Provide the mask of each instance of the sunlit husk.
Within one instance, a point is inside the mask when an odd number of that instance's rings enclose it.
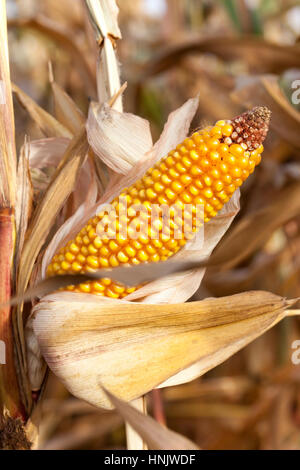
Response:
[[[100,303],[94,295],[67,293],[58,293],[45,297],[34,309],[33,327],[43,354],[49,366],[73,394],[97,406],[110,407],[109,402],[100,387],[100,383],[117,396],[125,400],[130,400],[144,394],[186,368],[197,363],[197,376],[201,375],[222,362],[282,319],[288,306],[286,301],[280,297],[264,292],[248,292],[233,296],[183,304],[150,305],[105,299]]]

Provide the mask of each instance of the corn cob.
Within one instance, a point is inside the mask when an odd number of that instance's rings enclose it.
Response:
[[[262,144],[267,134],[271,112],[266,107],[257,107],[229,121],[218,121],[215,125],[196,132],[173,150],[132,186],[123,190],[119,197],[112,202],[115,213],[114,219],[104,212],[91,219],[85,227],[54,256],[47,270],[47,276],[92,272],[102,268],[112,268],[120,265],[162,261],[167,259],[178,251],[198,229],[201,223],[193,218],[190,230],[182,230],[182,236],[177,240],[174,235],[177,228],[185,223],[185,219],[173,213],[173,218],[169,226],[164,227],[161,214],[155,221],[156,234],[153,238],[153,227],[136,239],[131,236],[130,230],[140,228],[141,220],[133,209],[133,205],[142,204],[147,210],[144,223],[149,222],[153,205],[166,205],[181,209],[188,203],[194,215],[196,206],[203,205],[205,223],[215,216],[236,190],[248,177],[261,160]],[[137,287],[128,287],[106,278],[67,287],[68,291],[90,293],[116,298],[122,298],[134,291]],[[115,231],[114,239],[108,236],[113,226]],[[103,227],[109,227],[106,232]]]

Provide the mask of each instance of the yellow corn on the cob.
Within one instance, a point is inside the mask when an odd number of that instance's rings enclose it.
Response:
[[[155,262],[165,260],[177,252],[199,228],[199,221],[193,221],[190,230],[184,230],[180,239],[176,239],[174,233],[185,221],[174,213],[170,226],[164,227],[161,216],[155,221],[156,235],[153,239],[153,228],[149,227],[147,234],[140,235],[137,239],[133,239],[130,232],[139,229],[141,219],[133,209],[133,205],[142,204],[147,210],[145,218],[146,224],[151,215],[153,204],[164,205],[181,208],[187,204],[191,204],[193,214],[197,205],[202,205],[204,209],[204,223],[214,217],[227,201],[260,162],[263,149],[262,143],[267,133],[271,113],[266,107],[257,107],[230,121],[218,121],[214,127],[206,128],[193,134],[152,168],[136,183],[122,192],[112,203],[117,217],[113,218],[109,214],[101,213],[95,216],[78,234],[75,239],[68,242],[53,258],[47,270],[48,276],[96,271],[102,268],[112,268],[123,264],[138,264],[144,262]],[[116,298],[123,298],[137,288],[128,287],[104,278],[74,286],[68,286],[69,291],[91,293]],[[113,239],[109,237],[109,230],[116,229],[116,235]],[[119,230],[126,226],[125,234]],[[104,227],[109,227],[105,232]]]

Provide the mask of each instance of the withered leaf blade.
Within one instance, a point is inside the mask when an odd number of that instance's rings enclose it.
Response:
[[[122,400],[121,400],[104,388],[106,394],[113,405],[121,415],[125,421],[129,423],[132,427],[143,439],[151,450],[199,450],[196,444],[183,436],[169,429],[164,427],[152,418],[149,416],[145,415],[135,408]]]
[[[233,229],[224,239],[207,262],[207,265],[214,266],[221,266],[228,269],[233,267],[253,253],[266,242],[276,228],[281,226],[300,213],[300,184],[297,182],[278,192],[270,204],[246,216],[237,223]]]
[[[62,137],[71,138],[72,136],[71,132],[61,124],[51,115],[40,107],[38,104],[16,85],[13,83],[13,91],[16,95],[22,106],[26,109],[28,113],[35,122],[40,128],[46,137]]]
[[[202,53],[212,53],[225,60],[231,60],[234,58],[241,58],[248,63],[251,69],[257,72],[271,73],[283,71],[289,68],[296,68],[300,66],[299,51],[298,45],[278,45],[259,38],[243,36],[237,40],[235,37],[216,37],[205,39],[202,37],[185,42],[181,44],[166,48],[150,61],[147,64],[141,71],[140,82],[152,76],[160,73],[178,64],[180,60],[189,54]]]
[[[154,305],[121,301],[82,293],[59,292],[43,298],[34,308],[33,327],[43,355],[50,368],[62,381],[72,394],[100,407],[111,407],[108,399],[99,388],[99,383],[123,400],[130,401],[145,394],[179,372],[197,363],[197,377],[221,363],[280,321],[286,315],[285,310],[292,304],[282,298],[268,292],[254,291],[227,297],[182,304]]]
[[[57,120],[74,135],[79,131],[84,124],[85,120],[84,116],[73,100],[58,84],[54,79],[52,68],[50,63],[49,67],[49,71],[50,81],[52,89],[54,100],[55,115]]]

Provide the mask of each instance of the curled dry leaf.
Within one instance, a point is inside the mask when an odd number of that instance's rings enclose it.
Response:
[[[63,292],[44,297],[34,308],[33,327],[43,355],[52,371],[56,374],[73,394],[97,406],[110,407],[109,401],[103,392],[99,387],[99,383],[119,397],[127,401],[139,397],[191,365],[198,363],[198,376],[203,374],[223,361],[280,321],[286,315],[285,311],[289,304],[285,299],[269,293],[257,291],[238,294],[233,296],[182,304],[152,305],[112,300],[104,297],[101,302],[92,295]]]
[[[28,113],[38,126],[46,137],[60,137],[71,138],[72,136],[71,132],[61,124],[51,115],[44,110],[38,105],[23,91],[16,85],[13,85],[13,91],[16,95],[22,106],[26,109]]]
[[[129,404],[118,398],[107,390],[104,390],[110,401],[126,422],[130,424],[135,431],[141,436],[148,446],[150,450],[199,450],[196,444],[183,436],[165,427],[164,427],[152,418],[142,413]]]
[[[56,119],[74,135],[79,131],[84,124],[85,120],[84,116],[70,96],[55,82],[53,75],[52,69],[50,64],[49,74],[50,76],[50,81],[52,89],[54,100],[54,106]]]
[[[283,139],[299,148],[300,146],[300,135],[299,131],[300,125],[300,114],[289,102],[279,85],[278,77],[273,75],[268,75],[260,77],[243,79],[237,82],[237,88],[231,95],[234,101],[250,108],[259,104],[267,106],[272,112],[271,126]]]
[[[96,155],[110,168],[117,173],[127,174],[134,164],[138,162],[152,147],[152,140],[149,122],[139,117],[129,113],[121,113],[113,109],[109,106],[105,104],[101,106],[96,103],[91,103],[87,125],[87,133],[89,142]]]
[[[40,169],[51,166],[57,167],[63,156],[70,142],[70,139],[63,137],[55,137],[53,138],[48,138],[32,141],[28,143],[29,147],[29,162],[31,168],[38,168]]]

